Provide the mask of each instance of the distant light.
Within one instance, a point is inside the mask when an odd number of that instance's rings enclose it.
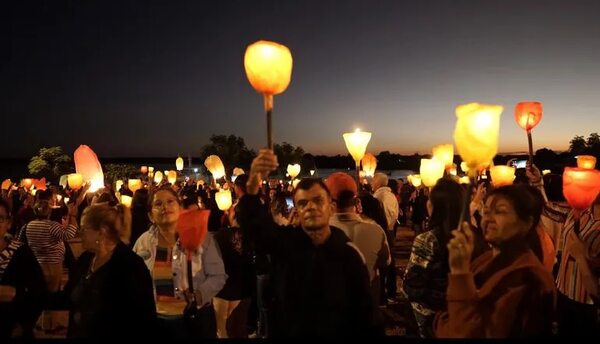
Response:
[[[198,168],[195,168],[193,169],[194,173],[198,173]]]

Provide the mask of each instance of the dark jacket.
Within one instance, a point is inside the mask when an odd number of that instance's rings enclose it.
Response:
[[[331,236],[323,245],[315,246],[301,227],[285,226],[277,226],[273,221],[266,207],[262,206],[257,196],[243,196],[238,205],[238,220],[256,246],[257,251],[271,255],[273,267],[272,280],[275,295],[273,337],[362,337],[375,334],[373,330],[373,311],[370,293],[368,271],[361,255],[342,230],[331,226]]]
[[[74,272],[65,289],[70,304],[69,337],[115,337],[120,335],[140,337],[148,337],[153,335],[156,328],[156,310],[154,301],[153,286],[150,274],[142,259],[121,242],[116,247],[109,261],[92,274],[89,273],[94,254],[89,252],[83,253],[80,257]]]
[[[10,336],[11,332],[16,325],[20,325],[23,328],[25,336],[30,336],[37,319],[41,313],[47,297],[47,288],[43,273],[33,253],[27,245],[18,241],[14,241],[9,244],[13,248],[17,247],[0,280],[0,285],[7,285],[15,287],[16,291],[16,295],[12,302],[4,303],[0,303],[0,338],[6,338]]]

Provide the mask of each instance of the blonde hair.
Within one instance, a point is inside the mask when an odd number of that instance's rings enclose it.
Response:
[[[116,242],[121,241],[126,244],[128,244],[131,236],[131,213],[128,207],[121,204],[114,206],[110,206],[103,204],[96,204],[88,207],[83,211],[82,218],[85,217],[86,221],[93,230],[99,230],[104,227],[110,238]]]

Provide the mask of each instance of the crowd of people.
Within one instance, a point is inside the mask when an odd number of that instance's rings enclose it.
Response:
[[[132,336],[152,338],[279,338],[336,337],[375,338],[385,336],[382,309],[400,294],[409,299],[421,338],[491,338],[553,336],[598,336],[600,331],[600,198],[580,216],[579,231],[574,229],[574,212],[553,188],[561,186],[529,165],[525,176],[511,185],[494,188],[484,181],[465,187],[448,174],[429,190],[377,172],[369,184],[357,184],[353,177],[340,171],[325,178],[305,178],[289,189],[270,181],[268,175],[279,167],[274,152],[264,148],[253,161],[249,172],[222,186],[233,191],[233,206],[221,211],[215,199],[216,183],[201,186],[193,181],[156,185],[149,181],[133,194],[126,185],[116,191],[109,185],[95,193],[51,187],[33,195],[21,186],[3,190],[0,202],[0,338],[32,338],[36,330],[53,331],[59,326],[51,309],[63,309],[69,311],[67,338]],[[416,232],[408,265],[399,277],[392,252],[399,226],[409,227]],[[80,239],[84,252],[76,257],[69,246],[74,237]],[[130,207],[120,204],[118,194],[134,196]],[[182,228],[184,222],[194,226],[192,241]],[[470,202],[466,216],[461,223],[462,207]]]

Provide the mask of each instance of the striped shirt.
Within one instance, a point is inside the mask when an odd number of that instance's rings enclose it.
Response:
[[[27,241],[36,258],[40,264],[45,263],[62,263],[64,259],[65,248],[64,241],[71,239],[75,236],[78,228],[74,225],[70,225],[64,226],[54,221],[48,220],[35,220],[30,222],[26,226],[26,235]]]
[[[578,264],[569,252],[569,247],[572,241],[569,237],[569,233],[574,230],[574,215],[572,211],[568,216],[561,232],[562,254],[559,269],[556,280],[557,288],[560,292],[576,302],[588,304],[593,304],[592,300],[588,294],[583,283],[583,279]],[[586,210],[581,214],[580,221],[580,232],[578,236],[587,248],[587,253],[593,263],[600,261],[600,219],[594,218],[592,208]]]

